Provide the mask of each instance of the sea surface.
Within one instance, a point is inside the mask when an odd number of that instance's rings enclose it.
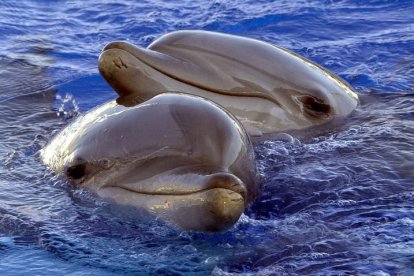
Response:
[[[0,275],[240,275],[414,275],[414,2],[410,0],[312,0],[166,1],[84,0],[65,1],[5,0],[0,2]],[[198,29],[216,31],[259,39],[288,48],[324,66],[350,83],[360,95],[360,105],[352,115],[341,122],[303,131],[290,132],[291,139],[263,141],[255,146],[258,169],[262,177],[261,197],[249,208],[234,227],[224,233],[212,234],[182,232],[155,218],[135,216],[97,197],[85,190],[71,186],[62,178],[51,173],[40,161],[39,151],[49,139],[78,115],[117,96],[98,73],[97,60],[101,49],[112,40],[126,40],[144,47],[163,34],[181,29]]]

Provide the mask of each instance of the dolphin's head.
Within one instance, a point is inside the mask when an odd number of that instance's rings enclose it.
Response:
[[[112,102],[105,104],[79,118],[57,135],[41,152],[42,159],[51,168],[66,175],[69,180],[77,185],[86,187],[99,195],[111,199],[120,204],[134,206],[145,209],[169,220],[186,230],[216,231],[226,229],[235,223],[248,205],[255,199],[258,189],[252,148],[249,138],[240,124],[234,117],[212,102],[195,96],[172,93],[166,93],[155,97],[143,104],[127,108]]]
[[[346,82],[320,66],[290,51],[257,40],[235,36],[202,31],[180,31],[165,35],[146,48],[137,47],[127,42],[112,42],[104,48],[99,60],[99,68],[101,73],[108,82],[120,95],[119,102],[141,102],[166,91],[179,91],[207,98],[223,106],[238,118],[248,130],[255,128],[260,132],[272,132],[303,128],[324,123],[334,118],[348,116],[358,104],[358,96]]]

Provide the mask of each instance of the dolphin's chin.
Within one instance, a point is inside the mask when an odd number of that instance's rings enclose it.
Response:
[[[157,194],[141,193],[119,187],[106,187],[98,192],[99,195],[113,200],[117,203],[123,205],[133,206],[146,209],[152,213],[166,219],[180,228],[184,230],[195,231],[222,231],[230,227],[235,224],[245,209],[245,199],[239,192],[224,188],[215,188],[194,192],[182,194]]]

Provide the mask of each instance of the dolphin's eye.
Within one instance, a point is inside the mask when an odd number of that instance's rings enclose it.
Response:
[[[297,98],[299,99],[299,100],[303,105],[307,114],[314,117],[328,117],[331,111],[331,106],[327,104],[324,103],[323,100],[310,96],[302,96]]]
[[[82,178],[85,174],[86,170],[86,163],[81,163],[67,168],[66,173],[68,177],[73,179],[78,180]]]

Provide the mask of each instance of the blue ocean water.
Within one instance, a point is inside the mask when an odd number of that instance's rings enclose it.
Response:
[[[80,1],[21,0],[0,2],[0,275],[89,275],[180,274],[205,275],[414,275],[414,3],[410,1],[366,0],[284,0],[272,1],[254,0],[176,1]],[[287,141],[269,140],[255,146],[258,168],[262,176],[262,195],[233,228],[223,233],[213,234],[181,232],[153,218],[130,216],[130,212],[109,204],[84,190],[70,186],[65,180],[55,176],[40,162],[38,151],[53,135],[79,114],[116,96],[97,71],[97,57],[105,44],[114,40],[127,40],[144,47],[162,34],[181,29],[202,29],[252,37],[288,48],[324,66],[349,82],[360,93],[361,103],[355,112],[342,123],[291,133],[294,139]]]

